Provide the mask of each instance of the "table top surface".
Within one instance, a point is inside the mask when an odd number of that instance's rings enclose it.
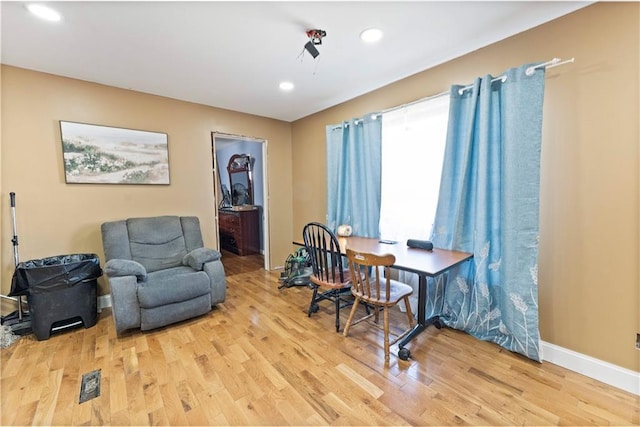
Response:
[[[435,248],[431,251],[423,249],[407,247],[406,242],[388,243],[381,243],[379,239],[354,236],[347,237],[338,237],[342,253],[346,253],[346,249],[350,248],[354,250],[378,254],[393,254],[396,259],[394,268],[434,277],[463,262],[474,257],[471,253]],[[293,241],[294,244],[304,246],[303,240]]]

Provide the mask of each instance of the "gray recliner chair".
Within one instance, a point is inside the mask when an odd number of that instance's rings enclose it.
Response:
[[[226,297],[226,279],[220,252],[212,249],[204,248],[199,220],[195,217],[161,216],[145,218],[135,218],[105,223],[101,225],[102,238],[106,262],[103,270],[110,286],[113,316],[117,333],[133,328],[148,330],[185,320],[209,312],[213,305],[224,302]]]

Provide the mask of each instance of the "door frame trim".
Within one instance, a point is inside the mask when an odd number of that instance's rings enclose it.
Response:
[[[270,271],[270,233],[269,208],[268,163],[267,159],[268,147],[268,140],[263,138],[247,136],[243,135],[231,134],[224,132],[212,131],[212,156],[214,164],[218,167],[218,174],[220,173],[220,165],[217,164],[216,147],[216,138],[223,138],[262,144],[262,179],[263,193],[264,197],[262,211],[262,233],[264,249],[264,269]],[[220,184],[218,180],[218,175],[214,175],[215,220],[215,222],[218,250],[220,249],[220,240],[218,224],[218,206],[221,199],[221,195],[219,191]]]

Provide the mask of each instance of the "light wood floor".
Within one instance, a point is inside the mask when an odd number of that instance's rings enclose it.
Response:
[[[277,290],[279,274],[261,270],[262,257],[254,256],[241,258],[225,253],[224,262],[228,277],[228,296],[226,302],[202,317],[146,333],[135,331],[116,337],[109,308],[101,313],[97,326],[58,333],[41,343],[31,334],[1,352],[1,425],[442,425],[628,425],[640,423],[638,397],[546,362],[542,365],[454,330],[430,328],[409,345],[413,360],[400,362],[393,347],[390,365],[385,368],[381,332],[364,324],[354,326],[347,339],[335,332],[332,309],[328,303],[309,319],[305,313],[311,290],[302,287]],[[82,375],[99,368],[102,380],[100,396],[79,405],[78,401]],[[407,321],[397,312],[391,323]]]

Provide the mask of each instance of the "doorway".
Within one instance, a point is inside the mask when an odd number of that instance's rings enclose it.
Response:
[[[269,255],[270,247],[268,222],[269,206],[267,170],[267,141],[263,139],[216,132],[212,132],[212,151],[214,175],[214,203],[217,207],[216,211],[216,229],[218,245],[221,245],[220,224],[220,209],[224,206],[229,204],[230,194],[233,190],[230,185],[227,168],[227,163],[232,156],[239,154],[248,155],[252,159],[250,175],[251,179],[252,199],[251,204],[258,210],[259,226],[259,252],[263,255],[265,271],[270,269]]]

